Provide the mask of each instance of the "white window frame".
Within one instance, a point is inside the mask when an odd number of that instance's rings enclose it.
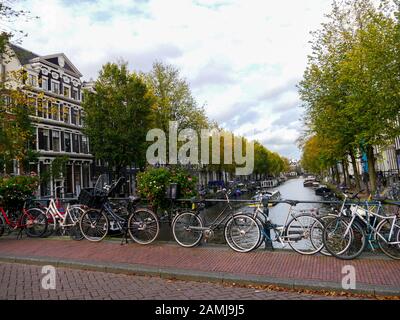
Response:
[[[29,86],[33,87],[37,87],[38,83],[38,76],[34,74],[30,73],[28,73],[28,77],[27,81]],[[32,83],[31,79],[34,79],[33,83]]]
[[[51,130],[52,132],[52,142],[51,140],[52,150],[50,151],[56,152],[60,152],[61,150],[61,132],[62,131],[53,129]],[[58,142],[59,146],[58,150],[54,150],[54,132],[57,132],[58,134]]]
[[[42,88],[44,91],[48,91],[48,81],[49,81],[48,77],[46,77],[42,76],[41,90]],[[46,86],[45,88],[43,85],[45,81],[47,85]]]
[[[72,96],[71,91],[71,86],[69,85],[63,84],[63,90],[62,94],[64,98],[65,97],[71,99]],[[64,95],[64,88],[68,88],[69,90],[69,95],[67,96]]]
[[[78,101],[80,101],[79,96],[79,90],[77,88],[73,87],[70,89],[72,90],[71,92],[71,98],[75,100]],[[72,91],[76,92],[76,99],[74,98],[72,98],[73,97],[72,93]]]
[[[60,82],[55,80],[51,80],[51,92],[55,94],[59,94],[58,95],[60,94]],[[54,84],[57,84],[58,86],[58,93],[54,91]]]

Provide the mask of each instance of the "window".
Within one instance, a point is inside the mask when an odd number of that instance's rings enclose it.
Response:
[[[78,90],[73,88],[72,91],[72,99],[76,100],[80,100],[78,98]]]
[[[88,188],[89,187],[90,177],[90,168],[89,164],[84,163],[82,167],[82,174],[83,186],[84,188]]]
[[[50,183],[47,179],[43,179],[43,182],[41,182],[40,187],[41,192],[41,196],[46,196],[50,195],[51,192],[50,187]],[[40,173],[43,174],[47,172],[49,172],[50,168],[49,164],[44,164],[41,160],[40,163]]]
[[[37,76],[29,74],[28,75],[28,83],[26,83],[30,86],[35,87],[37,86]]]
[[[38,101],[37,112],[37,116],[40,117],[47,118],[47,101],[44,101],[40,99]]]
[[[59,121],[59,107],[57,103],[55,103],[49,102],[48,114],[48,118],[51,119],[58,121]]]
[[[52,131],[52,150],[58,152],[60,151],[60,132],[58,131]]]
[[[80,152],[79,147],[79,135],[75,134],[72,134],[73,146],[73,152],[78,153]]]
[[[52,92],[56,94],[59,94],[60,92],[60,84],[57,82],[52,82]]]
[[[48,90],[48,79],[44,77],[42,77],[42,89],[46,91]]]
[[[70,88],[64,85],[63,88],[63,93],[65,97],[70,98]]]
[[[69,123],[70,119],[70,108],[66,105],[64,105],[63,108],[63,120],[65,123]]]
[[[74,108],[72,108],[71,111],[71,123],[75,125],[77,125],[78,115],[78,110]]]
[[[47,129],[39,128],[38,131],[39,149],[41,150],[45,150],[45,151],[49,150],[49,130]]]
[[[30,96],[27,100],[28,103],[27,104],[28,111],[30,115],[35,116],[36,114],[36,106],[37,100],[36,102],[36,97]]]
[[[66,132],[64,134],[64,146],[65,152],[71,152],[71,134]]]
[[[89,153],[88,146],[88,138],[85,136],[81,136],[81,148],[82,153],[87,154]]]

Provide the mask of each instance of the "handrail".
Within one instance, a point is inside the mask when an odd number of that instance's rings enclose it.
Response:
[[[313,200],[299,200],[287,199],[275,200],[263,199],[261,202],[263,203],[278,204],[291,202],[295,202],[299,204],[343,204],[343,200],[341,201]],[[346,204],[350,205],[353,204],[364,205],[362,204],[375,205],[380,204],[393,205],[400,206],[400,201],[386,200],[379,201],[375,200],[369,201],[365,200],[356,200],[358,201],[347,200]],[[260,203],[259,200],[249,199],[228,199],[232,203]],[[211,199],[201,199],[205,202],[210,202],[208,203],[217,202],[226,202],[226,199]],[[120,201],[129,200],[129,197],[114,197],[108,199],[111,200]],[[79,198],[59,198],[59,200],[64,202],[73,201],[77,201]],[[175,202],[190,202],[194,199],[176,199]],[[47,201],[51,198],[40,198],[38,199],[31,199],[34,201]],[[145,201],[147,199],[142,199]]]

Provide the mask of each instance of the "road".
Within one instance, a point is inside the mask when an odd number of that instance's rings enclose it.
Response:
[[[292,292],[272,291],[250,288],[224,286],[219,284],[169,280],[155,277],[132,276],[126,275],[61,268],[56,268],[55,289],[42,289],[42,282],[50,284],[42,279],[47,276],[46,272],[42,273],[42,266],[0,263],[0,299],[15,300],[122,300],[232,300],[308,300],[335,299],[348,299],[344,297],[327,297],[323,295],[315,295]]]

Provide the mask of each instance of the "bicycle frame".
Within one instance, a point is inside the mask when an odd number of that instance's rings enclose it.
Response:
[[[281,226],[271,223],[269,219],[261,208],[262,203],[262,199],[260,197],[260,201],[257,205],[252,216],[255,220],[259,213],[265,218],[268,223],[263,223],[264,229],[263,227],[261,231],[264,236],[270,241],[272,241],[271,237],[267,234],[266,230],[270,230],[272,229],[275,233],[275,237],[276,235],[275,241],[279,241],[284,249],[291,240],[289,236],[285,236],[285,234],[289,220],[289,218],[296,219],[296,213],[303,213],[307,210],[294,210],[295,205],[290,205],[284,224]],[[303,228],[306,227],[302,225]]]
[[[14,221],[10,220],[7,213],[2,206],[1,208],[0,206],[0,211],[5,223],[12,229],[21,229],[21,231],[29,224],[23,224],[22,221],[24,216],[29,216],[27,217],[31,220],[35,220],[35,218],[30,215],[28,211],[27,209],[26,211],[25,205],[24,205],[18,218],[14,224]]]
[[[233,217],[235,215],[232,210],[233,210],[233,208],[231,204],[229,199],[228,194],[225,194],[227,204],[213,221],[212,223],[207,226],[203,227],[194,227],[190,226],[189,228],[195,230],[202,230],[200,231],[212,230],[212,231],[219,227],[222,224],[227,221],[229,217]],[[195,214],[198,215],[201,213],[201,210],[197,210]],[[229,209],[230,213],[231,214],[226,214],[227,209],[228,211]]]
[[[124,229],[124,227],[127,221],[126,219],[121,217],[115,213],[110,204],[109,201],[108,201],[103,204],[101,211],[103,211],[108,215],[112,217],[112,221],[111,222],[110,220],[110,224],[113,220],[117,225],[118,226],[118,230],[123,231]]]
[[[68,216],[70,216],[71,217],[71,221],[73,221],[70,211],[71,206],[68,204],[64,214],[61,213],[57,207],[56,203],[54,198],[51,198],[50,201],[49,205],[46,209],[45,213],[47,217],[49,213],[57,222],[58,219],[59,226],[63,228],[68,227],[72,227],[76,225],[77,221],[76,221],[72,223],[66,223]]]
[[[378,231],[378,226],[380,226],[384,221],[388,221],[392,220],[391,224],[391,228],[388,239],[392,239],[391,238],[393,234],[394,228],[396,225],[397,216],[389,216],[391,217],[381,215],[377,213],[371,212],[371,216],[381,219],[381,220],[377,225],[376,227],[372,225],[371,224],[368,219],[369,217],[369,210],[367,210],[367,219],[365,218],[355,210],[349,223],[346,229],[344,236],[345,236],[349,233],[352,226],[354,222],[357,217],[368,227],[366,228],[370,228],[372,231],[371,233],[375,235],[375,240],[378,235],[383,241],[384,241],[388,244],[395,245],[400,244],[400,242],[396,241],[397,242],[390,242],[381,235]],[[359,207],[357,204],[357,208]]]

